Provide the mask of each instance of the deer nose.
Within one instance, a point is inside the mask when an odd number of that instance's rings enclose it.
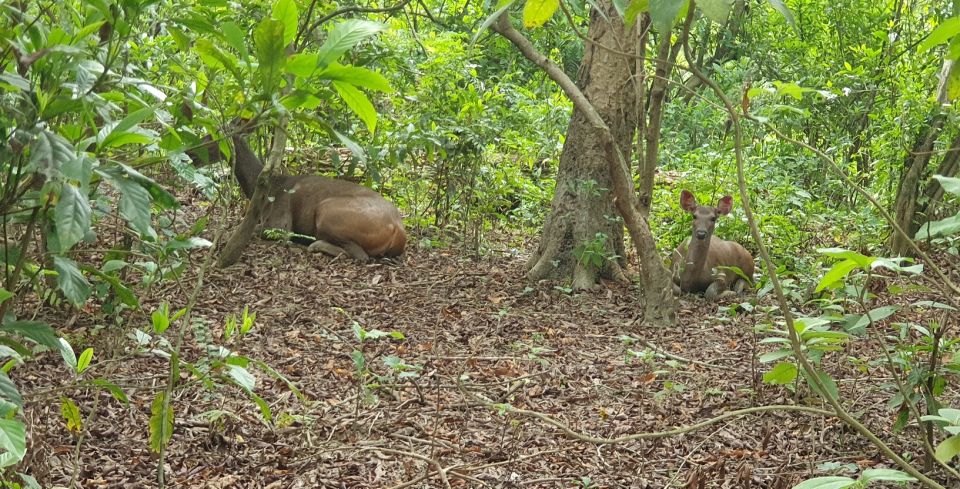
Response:
[[[697,230],[695,234],[698,239],[705,239],[707,236],[707,232],[704,230]]]

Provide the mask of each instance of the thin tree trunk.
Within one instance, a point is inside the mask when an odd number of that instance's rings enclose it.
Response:
[[[908,155],[903,176],[900,182],[894,206],[894,215],[897,223],[911,238],[917,230],[916,213],[917,196],[920,179],[930,160],[934,144],[941,133],[944,124],[945,118],[938,108],[938,113],[932,117],[923,136],[918,139],[913,149]],[[911,251],[908,240],[895,233],[890,238],[889,247],[892,253],[903,256],[909,255]]]

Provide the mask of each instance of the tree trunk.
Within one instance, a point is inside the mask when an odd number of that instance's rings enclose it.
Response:
[[[574,109],[561,156],[554,198],[542,232],[540,245],[528,263],[528,276],[531,280],[571,277],[574,289],[591,289],[601,277],[625,281],[621,266],[624,262],[623,223],[618,219],[610,219],[616,215],[611,192],[612,185],[604,147],[592,125],[580,110]],[[580,69],[578,86],[609,127],[621,153],[629,160],[637,119],[636,92],[632,85],[633,61],[597,47],[596,42],[632,54],[636,53],[635,34],[627,30],[610,2],[601,2],[609,20],[603,18],[597,10],[592,11],[588,36],[591,42],[587,44]],[[602,233],[605,254],[619,258],[605,260],[600,269],[578,260],[574,250],[598,241],[598,233]]]
[[[287,117],[282,115],[274,134],[274,140],[266,164],[257,177],[256,185],[241,224],[233,233],[225,245],[218,260],[218,266],[222,268],[230,266],[237,261],[253,237],[265,207],[268,203],[267,198],[271,193],[271,178],[274,168],[278,167],[282,159],[287,139],[286,134]],[[233,152],[235,159],[238,152]]]
[[[905,164],[904,173],[899,185],[893,210],[897,224],[907,233],[907,237],[894,233],[890,236],[889,247],[893,255],[906,256],[911,254],[910,240],[914,235],[920,223],[916,222],[916,215],[917,197],[920,180],[931,158],[933,147],[942,130],[946,118],[936,109],[938,113],[933,116],[924,133],[919,136],[912,150],[908,155]]]
[[[584,93],[557,65],[537,51],[533,44],[513,27],[507,14],[502,14],[490,27],[509,40],[526,57],[546,72],[549,77],[555,81],[572,101],[577,112],[581,114],[592,129],[608,165],[609,176],[614,187],[614,203],[630,233],[642,263],[641,278],[643,289],[645,323],[658,326],[675,325],[676,301],[672,293],[671,277],[657,251],[655,240],[647,223],[639,211],[639,200],[634,190],[629,165],[621,149],[624,143],[606,122]],[[607,3],[605,9],[610,12],[609,19],[618,18]],[[592,25],[605,21],[595,15],[592,19]],[[558,249],[560,245],[550,244]]]

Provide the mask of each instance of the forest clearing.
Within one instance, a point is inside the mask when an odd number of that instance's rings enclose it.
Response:
[[[399,0],[395,2],[81,0],[0,3],[0,131],[0,255],[5,265],[0,297],[0,483],[3,488],[185,487],[190,488],[786,488],[957,487],[960,482],[960,346],[956,332],[960,302],[960,111],[960,2],[743,0]]]

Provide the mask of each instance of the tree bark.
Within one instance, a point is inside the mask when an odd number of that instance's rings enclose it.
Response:
[[[907,156],[904,173],[899,185],[893,210],[897,224],[912,238],[918,228],[919,224],[916,219],[917,199],[920,180],[930,161],[934,145],[942,130],[945,120],[945,116],[936,109],[938,113],[932,117],[925,132],[919,136],[912,150]],[[889,249],[894,255],[907,256],[913,254],[908,239],[894,232],[889,239]]]
[[[224,247],[218,260],[218,266],[224,268],[234,264],[239,258],[253,237],[267,203],[267,199],[271,192],[271,178],[273,171],[282,159],[287,137],[286,127],[287,123],[287,117],[282,115],[274,134],[274,139],[269,156],[263,169],[257,177],[256,186],[251,197],[243,219],[238,227],[231,235]],[[237,151],[233,151],[233,157],[237,158]]]
[[[614,187],[614,201],[630,233],[642,263],[641,276],[644,299],[644,321],[653,325],[671,325],[675,323],[676,301],[673,296],[671,277],[656,249],[656,242],[646,221],[639,211],[639,201],[633,188],[630,169],[621,148],[625,141],[616,138],[614,133],[584,93],[557,65],[537,51],[531,43],[511,25],[509,15],[501,14],[491,28],[510,41],[525,57],[533,62],[557,83],[574,104],[575,110],[583,116],[598,137],[603,156],[608,165],[608,171]],[[611,25],[622,25],[617,14],[613,12],[608,2],[604,2],[610,12]],[[602,21],[602,17],[593,15],[591,28]],[[619,58],[622,65],[632,65]],[[593,55],[599,55],[598,50],[592,50]],[[631,138],[627,138],[625,143],[629,146]],[[606,56],[610,55],[609,51],[604,51]],[[629,93],[636,93],[628,88]],[[631,133],[634,126],[630,126]]]
[[[606,160],[606,151],[592,124],[579,108],[575,108],[569,124],[560,162],[554,198],[541,235],[540,245],[528,263],[528,276],[531,280],[571,277],[574,289],[592,289],[600,277],[626,281],[621,267],[624,263],[623,224],[612,216],[616,215],[611,194],[612,183]],[[579,87],[609,128],[620,152],[629,159],[637,118],[636,92],[632,84],[633,60],[596,47],[597,42],[631,54],[637,53],[633,30],[627,30],[610,2],[601,2],[609,22],[596,10],[592,11],[587,43],[579,72]],[[603,247],[608,257],[619,257],[605,260],[600,269],[579,261],[574,252],[578,247],[597,242],[599,234],[603,241]]]

